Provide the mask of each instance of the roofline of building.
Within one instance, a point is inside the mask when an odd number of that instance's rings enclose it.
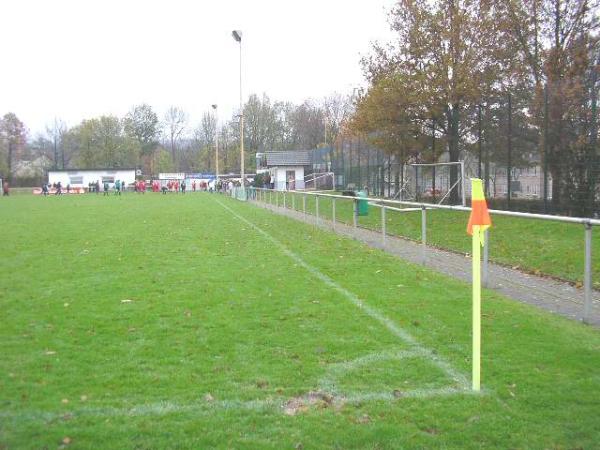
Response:
[[[103,168],[81,169],[71,168],[69,169],[48,169],[45,171],[50,172],[79,172],[100,171],[135,171],[138,169],[136,168]]]

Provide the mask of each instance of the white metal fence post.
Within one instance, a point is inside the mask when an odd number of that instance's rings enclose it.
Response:
[[[462,193],[462,206],[466,206],[466,198],[465,185],[466,187],[465,172],[464,161],[460,161],[461,179],[461,185],[460,185]]]
[[[303,214],[305,221],[306,219],[306,195],[304,192],[303,197]]]
[[[488,287],[489,275],[489,245],[490,241],[489,234],[489,229],[484,230],[484,242],[483,255],[482,278],[482,284],[484,287]]]
[[[381,204],[381,226],[382,240],[382,244],[385,248],[386,242],[386,209],[385,204]]]
[[[592,305],[592,225],[589,223],[585,223],[585,240],[584,263],[584,313],[583,318],[584,322],[589,323]]]
[[[336,200],[334,197],[332,200],[332,222],[333,228],[335,231],[336,225]]]
[[[426,250],[427,252],[426,245],[426,236],[427,232],[426,227],[427,223],[426,218],[426,209],[424,205],[421,208],[421,238],[422,262],[425,266],[426,260]]]

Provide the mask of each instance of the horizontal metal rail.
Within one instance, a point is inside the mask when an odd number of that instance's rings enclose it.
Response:
[[[348,200],[365,200],[370,202],[379,204],[408,206],[420,209],[424,208],[468,212],[472,211],[470,207],[413,202],[408,201],[385,199],[369,197],[358,197],[346,196],[335,194],[329,194],[317,193],[306,191],[288,191],[309,195],[333,198],[338,198]],[[600,220],[588,218],[562,216],[558,216],[543,214],[539,214],[490,209],[489,213],[493,215],[515,217],[538,220],[543,220],[567,223],[588,224],[594,226],[600,226]],[[271,189],[261,188],[254,188],[261,190],[269,191]]]

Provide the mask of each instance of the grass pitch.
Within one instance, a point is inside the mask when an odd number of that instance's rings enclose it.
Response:
[[[83,196],[42,198],[26,196],[2,199],[0,210],[3,237],[0,243],[0,306],[2,310],[0,380],[0,445],[9,448],[298,448],[593,448],[599,441],[600,337],[599,331],[486,292],[483,303],[483,394],[473,396],[467,387],[470,370],[470,287],[360,244],[219,195],[127,195],[120,197]]]

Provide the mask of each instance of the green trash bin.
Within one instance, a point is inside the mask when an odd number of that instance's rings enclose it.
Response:
[[[358,215],[361,216],[367,216],[368,214],[368,200],[366,200],[368,194],[364,191],[358,191],[357,194],[358,199],[359,197],[358,204]]]

